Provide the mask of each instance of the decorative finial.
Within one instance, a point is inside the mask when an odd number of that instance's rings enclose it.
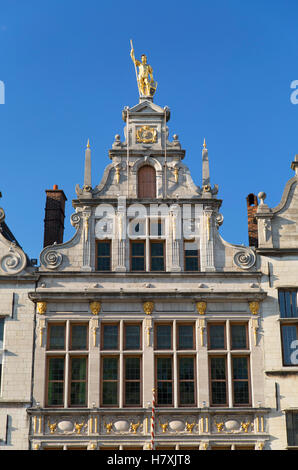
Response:
[[[206,141],[204,136],[203,148],[206,149]]]
[[[88,138],[87,147],[88,148],[90,148],[90,142]]]

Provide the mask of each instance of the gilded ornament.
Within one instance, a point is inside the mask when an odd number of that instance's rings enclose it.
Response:
[[[163,423],[159,422],[161,429],[162,427],[162,431],[164,434],[167,430],[168,426],[168,422]]]
[[[157,130],[154,128],[147,125],[145,125],[137,129],[136,134],[136,139],[138,143],[155,143],[157,140]]]
[[[252,424],[249,422],[241,422],[241,426],[242,430],[246,433],[248,432],[249,426]]]
[[[131,50],[130,54],[131,58],[134,63],[138,87],[140,96],[148,96],[152,97],[156,91],[157,85],[153,78],[153,70],[151,66],[147,62],[147,58],[145,54],[142,54],[141,61],[136,60],[134,53],[133,45],[131,40]],[[139,67],[138,73],[137,71],[137,67]]]
[[[116,169],[116,179],[118,185],[120,181],[120,169],[118,166]]]
[[[251,312],[253,315],[257,315],[259,311],[259,302],[257,301],[253,301],[249,303],[249,307]]]
[[[179,172],[179,168],[177,167],[174,168],[174,173],[175,181],[177,184],[178,180]]]
[[[150,315],[152,314],[154,307],[154,302],[150,301],[148,301],[143,303],[143,309],[145,314]]]
[[[204,301],[199,301],[201,302],[196,302],[196,305],[197,311],[200,315],[204,315],[206,311],[207,305],[208,304]]]
[[[47,309],[47,302],[37,302],[37,312],[42,315],[43,314],[45,314]]]
[[[193,431],[193,429],[196,423],[195,422],[191,423],[186,422],[185,424],[186,428],[186,430],[190,433],[194,432]]]
[[[92,301],[94,302],[90,302],[90,309],[92,314],[94,315],[98,315],[99,311],[100,313],[101,307],[101,303],[97,301]]]
[[[76,433],[79,434],[81,434],[81,431],[83,427],[85,424],[84,422],[80,423],[76,423],[76,421],[74,424]]]
[[[132,430],[134,434],[136,434],[138,429],[140,425],[140,422],[136,422],[138,423],[131,423],[130,426],[131,426],[131,430]]]
[[[217,431],[220,432],[223,430],[224,424],[223,422],[218,422],[220,423],[215,422],[216,428],[217,426]]]
[[[110,433],[112,429],[113,424],[112,422],[108,423],[105,423],[104,421],[104,425],[107,431],[107,433]]]
[[[48,426],[50,430],[50,433],[53,434],[56,430],[57,426],[57,422],[51,423],[50,422],[48,419]]]

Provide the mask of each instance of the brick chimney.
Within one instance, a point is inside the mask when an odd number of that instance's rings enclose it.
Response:
[[[257,221],[255,217],[255,215],[257,211],[258,205],[258,201],[257,196],[251,193],[246,197],[247,205],[248,227],[249,246],[253,246],[258,247],[258,228]]]
[[[63,190],[58,189],[58,185],[54,185],[52,190],[46,190],[46,204],[45,208],[44,231],[44,247],[51,245],[55,242],[58,244],[63,243],[64,226],[65,210],[65,202],[67,199],[63,191]]]

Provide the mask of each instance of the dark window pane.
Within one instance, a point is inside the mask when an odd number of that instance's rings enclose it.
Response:
[[[140,382],[126,382],[125,387],[125,404],[128,405],[140,405]]]
[[[237,381],[235,382],[234,383],[234,405],[248,404],[249,402],[249,396],[248,381],[243,381],[239,382]]]
[[[1,346],[3,341],[4,325],[4,320],[2,317],[0,320],[0,346]]]
[[[103,394],[102,401],[103,405],[117,405],[118,403],[118,383],[116,382],[104,382],[103,385]]]
[[[125,349],[129,349],[133,350],[140,349],[140,326],[138,325],[126,325],[125,328]]]
[[[212,404],[215,405],[221,405],[226,404],[226,386],[225,382],[212,382],[211,390],[212,392]]]
[[[213,357],[210,362],[211,366],[211,378],[215,380],[225,380],[226,375],[225,370],[225,358],[219,357]]]
[[[48,386],[48,406],[58,406],[63,405],[64,401],[63,392],[64,394],[64,358],[50,358],[49,361]]]
[[[288,445],[291,446],[298,446],[298,413],[296,412],[287,412],[286,415],[287,434],[288,440]]]
[[[188,271],[198,271],[198,258],[191,258],[186,257],[185,260],[185,270]]]
[[[85,380],[86,378],[86,358],[72,358],[71,363],[71,380]]]
[[[297,340],[297,329],[296,325],[282,325],[282,334],[283,356],[283,361],[284,365],[294,365],[292,362],[291,358],[291,354],[295,351],[296,347],[295,344],[291,344],[296,340]],[[293,347],[291,349],[291,346],[295,346]]]
[[[49,338],[49,349],[54,350],[64,350],[65,348],[65,325],[50,325],[49,330],[50,337]]]
[[[179,363],[179,379],[182,380],[193,380],[194,378],[194,360],[191,356],[190,358],[184,357],[186,358],[180,358]]]
[[[151,243],[151,271],[164,271],[164,243],[162,242],[160,243]]]
[[[157,394],[158,400],[158,404],[161,405],[171,405],[172,403],[172,383],[170,382],[158,382],[157,388],[158,396]]]
[[[233,367],[233,378],[236,379],[247,379],[248,377],[248,362],[247,358],[243,357],[237,357],[232,359]]]
[[[280,312],[281,319],[282,318],[291,318],[296,317],[298,316],[297,305],[297,290],[283,291],[282,290],[278,292],[278,293]]]
[[[48,392],[48,405],[51,406],[59,406],[63,405],[63,394],[64,386],[63,382],[51,382],[49,383]]]
[[[102,242],[98,243],[98,256],[110,256],[110,247],[111,245],[109,241],[107,242]]]
[[[86,383],[84,382],[74,382],[72,383],[71,384],[71,390],[70,405],[75,406],[85,406],[86,404]]]
[[[103,325],[103,349],[108,350],[118,349],[118,326],[116,325]]]
[[[180,404],[183,405],[189,405],[194,404],[194,382],[181,382],[180,385]]]
[[[49,380],[58,381],[63,381],[64,379],[64,358],[50,358],[49,361]]]
[[[151,243],[151,255],[154,256],[163,256],[163,249],[164,245],[162,241],[161,243]]]
[[[72,337],[71,340],[71,345],[73,350],[85,350],[87,347],[87,326],[85,325],[72,325],[71,330]]]
[[[225,329],[224,325],[210,325],[209,328],[209,340],[210,346],[209,344],[210,349],[224,349],[225,347]]]
[[[118,380],[118,360],[119,359],[110,357],[108,358],[104,358],[102,362],[103,368],[102,374],[103,378],[103,380]]]
[[[143,258],[132,258],[131,263],[131,270],[134,271],[144,271],[145,269],[145,259]]]
[[[185,263],[185,270],[188,271],[198,271],[199,269],[199,253],[198,246],[197,242],[184,242]]]
[[[125,360],[125,379],[128,380],[139,380],[140,378],[140,359],[138,358],[133,358],[127,357]]]
[[[111,268],[111,245],[110,241],[105,241],[103,242],[99,242],[97,245],[97,270],[104,271],[109,271]]]
[[[246,349],[247,347],[247,342],[246,325],[231,325],[231,336],[232,346],[231,344],[232,349]]]
[[[164,259],[162,258],[152,258],[151,261],[151,271],[164,271]]]
[[[98,263],[97,270],[102,271],[110,271],[110,267],[111,263],[110,262],[110,258],[106,257],[101,257],[103,258],[98,258]]]
[[[171,358],[158,358],[157,361],[157,380],[172,380],[172,362]]]
[[[157,339],[157,349],[171,349],[171,345],[172,331],[171,325],[157,325],[156,335]]]
[[[191,325],[178,325],[178,348],[181,349],[193,349],[194,345],[193,344],[193,326]]]
[[[132,243],[132,256],[144,256],[145,249],[145,245],[144,242],[140,243],[139,242],[137,243]]]

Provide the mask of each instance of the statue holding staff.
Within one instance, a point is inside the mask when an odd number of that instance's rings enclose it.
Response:
[[[147,62],[147,58],[145,54],[142,54],[141,58],[141,62],[135,58],[133,46],[131,40],[131,50],[130,55],[135,66],[137,80],[140,96],[144,97],[148,96],[152,97],[156,91],[157,85],[153,78],[153,70],[151,66]],[[137,74],[137,67],[139,67],[139,70]]]

